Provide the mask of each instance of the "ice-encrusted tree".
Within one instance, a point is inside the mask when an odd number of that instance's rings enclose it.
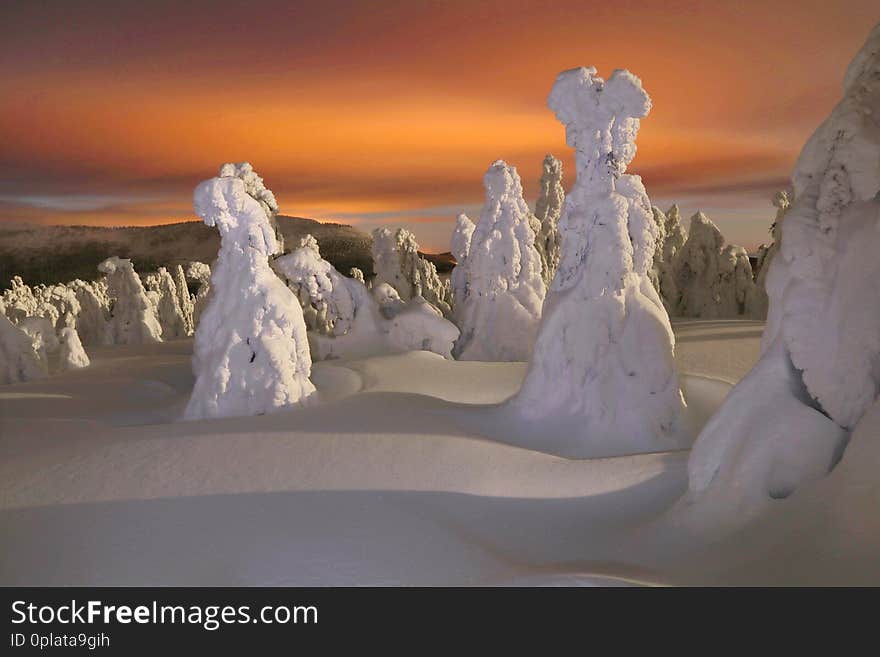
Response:
[[[216,226],[221,236],[221,246],[211,277],[212,292],[196,329],[193,360],[196,382],[185,413],[187,419],[264,414],[278,408],[303,403],[316,390],[310,380],[311,360],[302,309],[297,299],[271,269],[268,260],[278,249],[275,233],[263,208],[247,191],[244,181],[233,175],[208,179],[196,187],[194,194],[194,209],[208,226]]]
[[[177,300],[183,317],[185,335],[192,335],[194,331],[193,316],[193,299],[189,292],[185,274],[182,265],[179,264],[174,267],[174,283]]]
[[[743,249],[732,245],[725,247],[725,239],[715,224],[701,211],[692,216],[687,240],[676,256],[674,267],[675,284],[679,298],[675,313],[680,316],[709,319],[735,317],[744,314],[755,295],[754,282],[748,257]]]
[[[83,347],[76,329],[71,327],[63,327],[58,333],[58,361],[57,366],[59,371],[65,371],[83,368],[90,365],[90,360],[86,352]]]
[[[413,234],[408,230],[401,228],[394,230],[385,227],[375,229],[372,233],[372,255],[376,276],[374,284],[387,283],[396,289],[403,301],[408,301],[417,296],[422,297],[437,308],[448,318],[452,314],[450,286],[447,281],[441,280],[433,263],[421,257],[418,252],[419,246]]]
[[[750,316],[759,319],[766,319],[769,306],[769,300],[766,289],[766,281],[770,263],[778,251],[781,232],[781,223],[792,201],[791,194],[786,190],[781,190],[774,195],[772,202],[776,209],[776,217],[770,228],[772,240],[770,245],[761,244],[758,250],[756,265],[754,273],[756,290],[754,303],[750,311]]]
[[[666,311],[648,276],[657,234],[649,200],[639,177],[624,174],[635,153],[639,119],[647,115],[652,104],[639,79],[625,70],[616,70],[607,81],[597,76],[595,67],[568,70],[558,75],[547,103],[566,128],[566,142],[575,149],[577,176],[558,226],[562,237],[562,255],[558,270],[544,304],[541,326],[528,372],[520,391],[508,404],[521,421],[531,425],[540,436],[532,445],[572,456],[593,456],[686,446],[689,434],[683,422],[684,403],[673,360],[674,339]]]
[[[76,326],[77,332],[83,344],[91,346],[104,345],[111,343],[111,336],[109,335],[110,301],[105,282],[84,281],[77,279],[70,283],[80,305],[80,312],[76,319]]]
[[[187,279],[197,283],[199,287],[193,300],[193,325],[195,330],[200,320],[201,314],[205,307],[209,298],[211,287],[211,269],[209,265],[196,261],[192,261],[187,264],[185,271]]]
[[[8,384],[28,381],[43,378],[47,375],[46,370],[33,346],[30,336],[12,322],[6,315],[4,303],[0,300],[0,384]]]
[[[738,384],[700,434],[689,459],[689,491],[684,503],[713,521],[739,519],[771,498],[785,497],[807,481],[824,476],[839,459],[849,434],[880,394],[880,297],[873,286],[880,275],[880,172],[880,28],[878,24],[846,72],[843,98],[804,146],[793,172],[794,201],[784,214],[778,251],[770,263],[767,278],[769,310],[759,362]]]
[[[106,275],[109,296],[111,300],[110,317],[108,330],[113,344],[140,344],[161,342],[162,330],[154,309],[148,298],[144,287],[130,260],[113,256],[104,261],[98,266],[98,270]]]
[[[679,295],[674,272],[674,266],[677,254],[681,249],[686,241],[687,235],[681,223],[678,206],[673,205],[666,214],[656,207],[652,207],[653,216],[658,229],[658,234],[656,242],[652,267],[649,271],[650,278],[668,312],[676,313],[679,301]]]
[[[535,244],[542,261],[542,276],[546,286],[550,286],[559,264],[561,243],[558,227],[558,223],[563,209],[565,196],[562,184],[562,162],[551,154],[547,154],[542,165],[542,173],[539,183],[539,194],[535,207],[535,215],[540,225],[536,238]]]
[[[528,359],[535,339],[546,289],[541,273],[541,258],[535,246],[535,236],[530,223],[530,211],[523,198],[520,178],[515,168],[499,160],[490,166],[484,177],[486,200],[473,233],[465,264],[467,293],[458,316],[461,333],[455,352],[459,359],[490,361],[520,361]]]
[[[171,275],[165,267],[160,267],[156,273],[158,298],[157,313],[162,330],[162,340],[169,340],[186,337],[188,335],[184,313],[180,305],[176,285]]]
[[[456,259],[456,264],[452,271],[450,276],[453,304],[453,310],[456,320],[460,321],[462,311],[467,294],[468,285],[467,274],[467,259],[470,248],[475,225],[465,213],[460,213],[457,217],[451,240],[451,254]]]
[[[284,251],[284,242],[283,235],[278,225],[277,218],[279,211],[279,207],[274,193],[265,186],[263,178],[259,176],[249,162],[240,163],[225,163],[220,168],[219,177],[237,177],[243,181],[246,193],[256,200],[265,214],[275,234],[279,254]]]

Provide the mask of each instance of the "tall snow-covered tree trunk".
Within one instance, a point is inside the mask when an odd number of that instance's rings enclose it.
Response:
[[[667,314],[647,274],[653,258],[657,228],[640,178],[623,173],[634,156],[639,120],[649,112],[651,103],[638,78],[623,70],[616,70],[607,82],[596,76],[595,68],[579,68],[560,73],[550,94],[549,105],[566,128],[566,142],[576,150],[577,179],[566,200],[559,228],[563,240],[560,265],[545,302],[537,341],[523,387],[509,403],[523,421],[545,426],[546,448],[573,456],[603,455],[685,446],[689,437],[682,415],[685,407],[673,361],[674,339]]]
[[[536,246],[542,259],[542,276],[546,286],[550,286],[559,264],[561,243],[558,227],[558,223],[562,213],[565,196],[562,184],[562,162],[551,154],[547,154],[543,162],[541,177],[539,183],[539,194],[535,207],[535,215],[540,225],[539,229],[536,234]]]

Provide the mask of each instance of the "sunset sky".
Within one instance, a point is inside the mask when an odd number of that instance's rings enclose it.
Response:
[[[164,223],[192,218],[191,189],[225,162],[249,160],[276,194],[284,214],[340,221],[368,229],[381,225],[410,227],[426,250],[446,251],[455,214],[464,209],[476,220],[483,197],[482,174],[499,157],[519,168],[528,202],[533,205],[543,156],[550,151],[565,160],[567,188],[573,179],[573,157],[564,143],[564,129],[546,107],[546,97],[559,70],[594,64],[606,78],[618,66],[638,74],[653,100],[653,111],[643,122],[632,172],[641,174],[655,205],[679,203],[686,215],[703,208],[731,241],[752,248],[767,238],[773,191],[783,187],[802,144],[839,98],[844,69],[880,16],[878,0],[824,1],[652,2],[439,2],[151,1],[4,1],[0,10],[0,221],[120,225]]]

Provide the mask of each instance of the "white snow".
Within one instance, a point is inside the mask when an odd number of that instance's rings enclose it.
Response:
[[[559,227],[562,238],[562,259],[544,305],[540,330],[525,383],[508,407],[533,436],[528,446],[540,449],[556,449],[569,456],[594,456],[685,447],[690,433],[683,420],[684,406],[673,361],[674,338],[666,312],[648,276],[657,232],[649,201],[639,178],[623,173],[635,154],[635,141],[640,119],[648,113],[651,103],[638,78],[626,71],[616,70],[607,83],[597,76],[594,68],[569,69],[557,78],[548,103],[566,127],[566,140],[576,151],[577,179],[569,194]]]
[[[456,223],[451,239],[450,250],[456,261],[456,265],[451,272],[450,279],[452,294],[454,315],[456,322],[460,324],[464,305],[468,292],[467,258],[469,253],[475,225],[466,214],[461,213],[457,216]]]
[[[779,249],[769,266],[767,289],[770,306],[760,362],[738,385],[696,441],[689,462],[689,493],[679,509],[687,522],[695,526],[736,524],[765,510],[772,498],[786,497],[827,474],[845,448],[850,430],[858,432],[860,420],[877,399],[880,383],[880,299],[872,286],[880,274],[876,253],[880,250],[880,129],[880,30],[877,26],[847,72],[843,99],[805,145],[793,174],[795,200],[784,215]]]
[[[535,246],[535,235],[530,224],[531,213],[523,198],[520,178],[515,168],[499,160],[490,167],[484,177],[486,200],[473,233],[467,255],[463,263],[467,291],[460,310],[455,313],[462,333],[455,347],[456,356],[461,360],[516,361],[528,359],[535,339],[546,289],[541,273],[541,258]]]
[[[4,313],[0,313],[0,377],[0,384],[7,384],[33,380],[45,377],[47,373],[43,362],[34,347],[31,337],[20,328],[11,322]]]
[[[196,380],[185,414],[186,419],[260,414],[305,401],[315,390],[309,378],[311,361],[302,310],[296,298],[269,267],[268,259],[278,248],[274,232],[263,209],[248,193],[240,178],[230,176],[211,179],[199,184],[194,193],[194,209],[207,225],[217,227],[221,236],[221,248],[211,276],[212,293],[196,328],[193,364]]]
[[[65,327],[60,330],[58,334],[59,349],[58,360],[58,367],[59,371],[65,371],[82,368],[89,366],[90,360],[82,345],[77,332],[75,328]]]
[[[161,341],[162,330],[154,308],[150,302],[140,278],[130,260],[113,256],[98,265],[98,270],[106,275],[109,296],[111,300],[108,334],[113,344],[139,344]]]

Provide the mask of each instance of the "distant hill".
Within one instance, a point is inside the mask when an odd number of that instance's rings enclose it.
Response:
[[[456,264],[455,259],[450,252],[436,253],[438,254],[425,253],[420,251],[419,255],[429,261],[434,263],[438,273],[443,274],[451,272]]]
[[[115,255],[131,259],[139,273],[153,271],[159,267],[180,264],[195,260],[210,263],[215,259],[219,248],[219,235],[216,229],[197,221],[145,227],[108,227],[44,225],[0,222],[0,289],[6,288],[13,275],[20,275],[27,284],[67,282],[77,278],[88,280],[98,277],[97,265],[106,258]],[[323,257],[341,272],[347,275],[351,267],[360,267],[368,277],[372,274],[371,236],[349,225],[319,222],[308,218],[278,216],[278,223],[288,249],[297,244],[302,236],[310,233],[318,240]]]

